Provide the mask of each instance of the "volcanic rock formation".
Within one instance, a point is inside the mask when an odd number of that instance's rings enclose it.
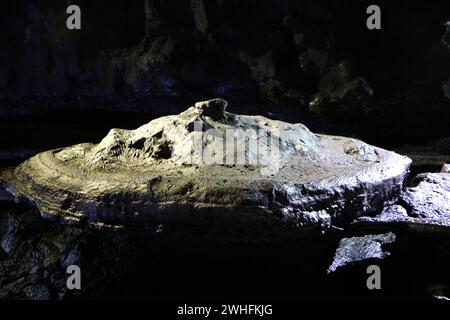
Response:
[[[18,200],[30,201],[37,206],[43,217],[75,225],[87,224],[97,228],[120,228],[129,225],[144,225],[150,230],[170,236],[188,236],[193,234],[234,239],[262,238],[266,239],[298,237],[327,230],[333,222],[338,224],[381,209],[386,201],[399,194],[410,163],[409,159],[389,151],[369,145],[356,139],[314,134],[301,124],[293,124],[256,116],[235,115],[225,111],[227,103],[221,98],[195,104],[180,114],[156,119],[135,130],[112,129],[99,144],[86,143],[41,153],[24,162],[12,172],[3,172],[3,187]],[[244,150],[241,157],[238,150]]]

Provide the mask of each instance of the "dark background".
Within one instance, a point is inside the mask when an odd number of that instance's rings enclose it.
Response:
[[[18,157],[47,148],[86,141],[97,141],[112,127],[134,128],[157,116],[179,112],[199,100],[220,97],[228,99],[230,111],[251,114],[261,114],[279,119],[304,123],[314,131],[358,137],[379,146],[395,148],[405,145],[423,145],[450,136],[450,92],[445,90],[450,74],[450,49],[447,44],[445,23],[450,17],[450,1],[408,1],[226,0],[135,0],[129,1],[105,0],[52,1],[46,0],[19,0],[0,2],[0,142],[1,158]],[[78,4],[82,11],[82,29],[71,31],[66,28],[66,9],[69,4]],[[366,29],[366,7],[371,4],[380,5],[382,13],[382,30]]]

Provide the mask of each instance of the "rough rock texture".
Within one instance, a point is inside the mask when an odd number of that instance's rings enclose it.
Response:
[[[20,200],[30,201],[38,207],[44,217],[72,224],[87,224],[97,227],[118,227],[128,224],[145,224],[152,230],[169,234],[186,235],[194,231],[212,237],[251,238],[293,237],[309,234],[305,231],[324,231],[330,226],[331,220],[340,223],[381,209],[386,201],[399,194],[410,162],[409,158],[348,138],[313,134],[304,125],[286,123],[259,116],[243,116],[225,112],[226,101],[217,99],[196,104],[179,115],[159,118],[135,130],[114,129],[97,145],[87,143],[42,153],[26,161],[11,173],[4,171],[3,188]],[[237,133],[223,145],[224,140],[218,139],[228,129],[255,129],[263,136],[243,136]],[[245,148],[245,164],[238,163],[238,148],[253,139],[261,143],[257,149]],[[205,154],[219,154],[218,162],[205,162]],[[203,158],[194,146],[198,143],[203,146]],[[194,130],[196,121],[202,123],[202,131]],[[270,145],[272,139],[278,141],[278,149]],[[236,148],[226,148],[232,142]],[[220,164],[230,157],[234,160]]]
[[[441,172],[444,173],[450,173],[450,164],[444,164],[442,167]]]
[[[390,255],[389,251],[384,250],[383,245],[395,243],[396,237],[394,233],[385,233],[387,234],[366,235],[366,236],[347,238],[343,238],[340,242],[332,263],[326,272],[330,273],[335,271],[339,268],[359,261],[370,259],[382,259]]]
[[[396,204],[385,208],[381,214],[375,217],[363,217],[359,218],[354,222],[354,226],[358,228],[367,228],[371,229],[378,228],[387,228],[395,230],[402,229],[407,229],[417,232],[424,232],[434,234],[448,235],[450,228],[450,175],[446,173],[425,173],[417,176],[413,181],[417,186],[408,188],[402,192],[399,199]]]
[[[450,241],[447,229],[429,229],[425,233],[414,227],[398,228],[397,224],[369,223],[367,230],[360,224],[331,229],[326,235],[298,240],[279,241],[280,237],[253,242],[228,242],[230,233],[225,233],[215,242],[205,238],[198,228],[189,241],[178,241],[165,232],[164,226],[157,232],[137,226],[130,226],[117,230],[74,227],[43,219],[35,208],[10,201],[0,201],[0,299],[73,299],[108,298],[170,299],[205,298],[267,297],[292,299],[292,292],[298,297],[325,299],[347,298],[354,299],[447,299],[450,295],[450,282],[447,275],[450,265]],[[65,285],[67,265],[80,265],[82,272],[82,290],[70,292]],[[382,271],[381,290],[367,290],[365,283],[368,276],[365,268],[372,264],[378,265]],[[398,204],[390,204],[377,219],[388,221],[393,216],[401,223],[402,218],[410,219],[407,209]],[[2,170],[3,189],[14,177],[13,170]],[[309,223],[317,223],[317,213],[304,212],[303,219]],[[424,175],[414,183],[424,181]],[[357,221],[368,221],[368,216]],[[434,180],[439,184],[444,180]],[[185,235],[190,231],[184,228]]]
[[[0,202],[0,299],[35,299],[146,299],[158,301],[162,299],[204,299],[213,297],[223,299],[244,299],[250,296],[258,298],[289,298],[293,290],[298,295],[307,297],[316,296],[322,298],[324,294],[317,285],[323,278],[323,271],[334,249],[322,238],[314,238],[307,242],[253,243],[225,244],[208,240],[196,241],[167,241],[162,233],[154,234],[137,229],[117,230],[95,230],[68,226],[42,219],[36,209],[12,203]],[[68,290],[66,286],[66,268],[70,265],[78,265],[81,270],[81,290]],[[309,264],[304,261],[315,261]],[[268,277],[270,273],[274,278]]]
[[[72,264],[78,264],[77,253],[83,245],[79,241],[83,231],[72,228],[63,228],[57,225],[50,226],[31,208],[20,206],[15,208],[10,203],[0,202],[0,299],[25,299],[42,300],[62,298],[70,294],[65,286],[65,268]]]
[[[401,150],[396,150],[396,152],[406,155],[412,159],[411,172],[415,174],[426,172],[434,172],[440,170],[445,170],[443,164],[450,161],[450,154],[446,153],[445,154],[429,152],[404,152]]]
[[[450,177],[448,174],[436,173],[425,173],[417,176],[413,181],[418,186],[409,188],[401,195],[402,202],[409,212],[409,215],[413,217],[424,218],[431,218],[435,217],[450,218],[450,204],[448,200],[450,199]]]

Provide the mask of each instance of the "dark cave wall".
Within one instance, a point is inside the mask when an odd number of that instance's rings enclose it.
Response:
[[[161,105],[173,102],[182,110],[186,103],[222,95],[233,105],[257,105],[261,110],[287,114],[294,120],[310,122],[313,129],[359,136],[375,142],[387,139],[433,139],[450,135],[450,103],[445,90],[450,74],[450,49],[441,41],[447,28],[442,24],[450,18],[450,1],[330,1],[296,0],[262,1],[240,0],[187,0],[173,1],[143,0],[123,1],[113,0],[45,1],[19,0],[1,2],[0,8],[0,116],[31,114],[57,109],[101,109],[165,113],[174,111]],[[72,2],[82,8],[82,31],[70,31],[65,28],[66,8]],[[374,3],[382,7],[382,30],[370,31],[365,28],[367,6]],[[235,110],[242,112],[255,112],[246,107]]]

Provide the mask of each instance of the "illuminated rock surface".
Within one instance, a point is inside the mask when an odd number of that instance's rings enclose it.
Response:
[[[394,230],[408,230],[419,233],[423,232],[436,235],[440,233],[444,235],[448,234],[450,227],[450,174],[446,173],[425,173],[417,175],[413,181],[416,186],[408,188],[402,192],[399,199],[396,204],[385,208],[382,213],[374,217],[360,217],[352,224],[358,228],[373,229],[388,228]]]
[[[442,173],[450,173],[450,164],[444,164],[441,170]]]
[[[336,271],[338,268],[360,261],[371,259],[382,259],[390,255],[389,251],[384,250],[383,245],[394,243],[396,238],[395,234],[391,233],[385,233],[387,234],[366,235],[366,236],[347,238],[343,238],[340,242],[333,261],[327,271],[329,273]]]
[[[99,144],[86,143],[41,153],[24,162],[12,172],[3,171],[3,188],[20,200],[25,200],[35,204],[44,218],[77,225],[87,224],[99,228],[115,228],[130,225],[145,225],[149,230],[170,235],[187,235],[193,233],[205,236],[228,238],[290,238],[328,229],[331,223],[345,222],[365,214],[381,209],[386,201],[399,194],[411,160],[395,153],[349,138],[314,134],[301,124],[292,124],[257,116],[234,115],[225,111],[226,101],[216,99],[196,104],[182,113],[156,119],[135,130],[112,129]],[[258,161],[244,164],[206,164],[200,154],[192,151],[199,136],[203,149],[213,154],[225,149],[222,159],[236,159],[236,148],[224,148],[223,140],[215,140],[201,131],[194,130],[195,121],[202,122],[202,130],[213,130],[217,136],[229,129],[253,129],[270,137],[279,138],[279,152],[267,153],[271,140],[258,140],[260,146],[256,151],[249,148],[245,153],[245,158]],[[236,134],[234,140],[237,146],[244,144],[243,138]]]

